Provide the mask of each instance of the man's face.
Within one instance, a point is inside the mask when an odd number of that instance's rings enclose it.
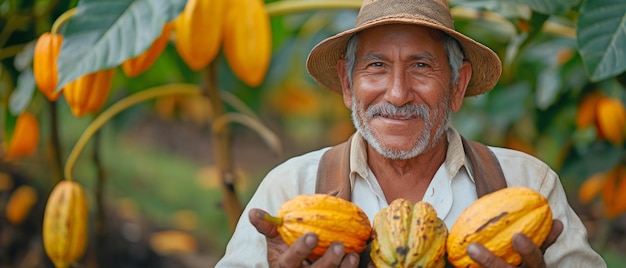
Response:
[[[344,89],[344,101],[352,107],[354,124],[371,146],[387,158],[398,159],[406,159],[414,157],[431,148],[445,132],[450,111],[451,83],[451,75],[447,57],[439,33],[418,26],[402,25],[387,25],[370,29],[360,33],[355,65],[353,73],[353,90],[347,94]]]

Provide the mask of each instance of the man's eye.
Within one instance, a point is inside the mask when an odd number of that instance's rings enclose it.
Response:
[[[419,62],[421,63],[415,63],[415,67],[421,68],[425,68],[428,67],[428,64],[424,63]]]
[[[381,67],[385,65],[381,62],[374,62],[369,65],[375,67]]]

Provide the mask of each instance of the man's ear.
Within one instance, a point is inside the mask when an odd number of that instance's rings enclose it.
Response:
[[[352,91],[348,79],[346,67],[346,62],[344,58],[338,60],[337,65],[337,70],[339,79],[341,84],[342,96],[343,97],[344,105],[349,109],[351,109],[352,105]]]
[[[451,93],[450,106],[453,112],[459,111],[462,105],[465,95],[466,90],[470,80],[472,73],[472,69],[471,64],[467,61],[463,61],[459,71],[459,76],[456,85],[452,86]]]

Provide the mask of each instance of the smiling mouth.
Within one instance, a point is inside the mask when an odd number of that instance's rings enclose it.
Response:
[[[401,114],[385,114],[380,113],[373,115],[376,117],[380,117],[388,119],[399,120],[411,120],[417,118],[418,116],[414,114],[407,115]]]

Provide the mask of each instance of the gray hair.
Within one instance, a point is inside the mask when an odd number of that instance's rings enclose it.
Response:
[[[443,34],[443,45],[446,52],[451,73],[451,86],[456,85],[458,78],[461,65],[464,59],[464,54],[458,41],[454,38],[447,34],[442,32]],[[356,62],[356,56],[358,45],[358,33],[351,36],[347,44],[344,56],[346,61],[347,74],[350,87],[352,88],[353,82],[353,72]]]

